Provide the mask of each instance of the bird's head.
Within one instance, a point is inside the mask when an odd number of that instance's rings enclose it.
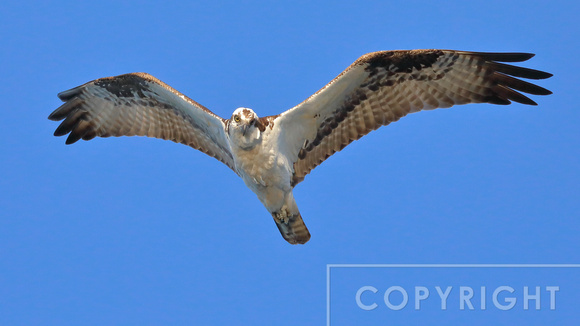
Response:
[[[265,130],[264,126],[254,111],[248,108],[238,108],[233,113],[229,123],[228,134],[230,138],[235,144],[243,149],[251,149],[261,141],[261,133]]]

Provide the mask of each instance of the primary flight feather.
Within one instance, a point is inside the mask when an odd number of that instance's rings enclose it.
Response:
[[[549,73],[502,63],[526,61],[534,55],[526,53],[488,53],[442,50],[413,50],[408,51],[385,51],[370,53],[361,57],[323,88],[295,107],[277,116],[259,117],[249,108],[237,108],[229,119],[224,119],[149,74],[135,73],[98,79],[58,94],[65,103],[50,115],[49,119],[57,121],[64,119],[55,132],[55,136],[69,135],[65,143],[72,144],[80,139],[89,140],[97,136],[146,136],[170,140],[188,145],[218,159],[240,176],[271,214],[283,237],[291,244],[305,244],[311,237],[303,221],[291,191],[313,169],[333,154],[373,130],[398,120],[409,113],[470,103],[509,104],[513,101],[530,105],[538,105],[524,94],[549,95],[549,90],[516,78],[543,79],[551,77]]]

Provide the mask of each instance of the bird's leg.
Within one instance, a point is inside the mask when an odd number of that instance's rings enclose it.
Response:
[[[273,217],[277,222],[281,223],[288,224],[290,219],[294,216],[289,211],[287,205],[283,205],[279,211],[271,213]]]

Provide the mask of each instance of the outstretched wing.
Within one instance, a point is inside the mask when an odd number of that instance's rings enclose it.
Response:
[[[47,117],[55,121],[64,120],[55,131],[54,136],[62,136],[70,133],[65,144],[72,144],[80,139],[89,140],[97,136],[103,137],[116,136],[145,136],[159,138],[185,144],[201,151],[228,165],[234,171],[234,162],[225,135],[225,121],[207,109],[149,74],[141,73],[133,73],[123,75],[98,79],[64,92],[57,94],[65,103]]]
[[[438,108],[445,108],[460,104],[475,103],[509,104],[513,101],[530,105],[538,105],[520,92],[538,95],[547,95],[552,93],[539,86],[517,79],[511,76],[535,79],[549,78],[551,74],[535,70],[508,65],[500,62],[519,62],[528,60],[534,54],[520,53],[482,53],[446,50],[414,50],[410,51],[387,51],[365,54],[323,88],[302,103],[276,117],[269,117],[281,132],[280,145],[294,164],[293,186],[301,182],[308,173],[327,158],[347,145],[379,127],[398,120],[409,113]]]

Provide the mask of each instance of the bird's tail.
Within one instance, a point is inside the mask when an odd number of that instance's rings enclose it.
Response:
[[[282,214],[281,215],[281,212],[271,213],[281,234],[285,240],[292,244],[304,244],[309,240],[311,236],[299,212],[290,215]]]

